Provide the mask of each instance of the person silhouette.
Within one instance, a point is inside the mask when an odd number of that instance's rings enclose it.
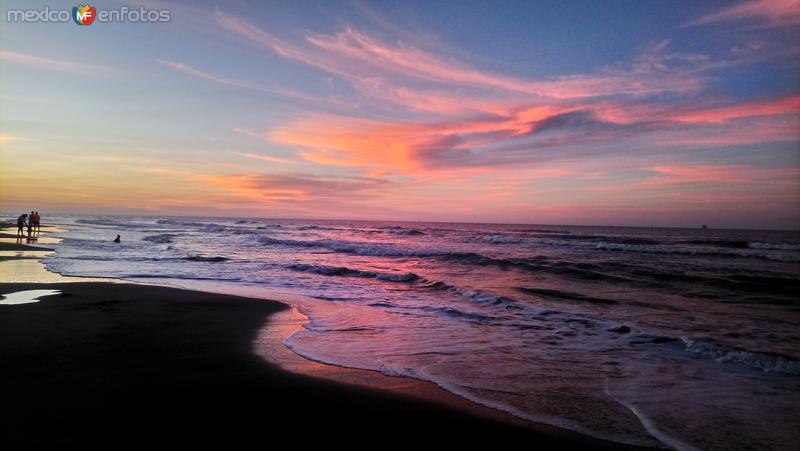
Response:
[[[121,242],[121,238],[120,235],[116,235],[118,236],[113,240],[115,243],[119,243]]]
[[[28,217],[27,226],[27,232],[29,238],[32,234],[32,230],[34,225],[34,211],[31,211],[31,213]]]
[[[27,214],[23,214],[18,218],[17,223],[18,229],[17,233],[19,237],[24,235],[24,231],[23,230],[26,224]]]

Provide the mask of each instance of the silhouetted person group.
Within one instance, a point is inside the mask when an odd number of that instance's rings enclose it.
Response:
[[[31,211],[30,215],[26,214],[23,214],[18,218],[17,223],[18,228],[17,235],[20,236],[24,236],[24,230],[27,226],[27,236],[30,238],[34,232],[39,233],[40,231],[40,225],[41,217],[38,211]]]

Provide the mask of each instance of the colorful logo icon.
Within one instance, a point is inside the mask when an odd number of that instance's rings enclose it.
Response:
[[[96,16],[96,8],[91,6],[87,4],[82,4],[76,7],[73,7],[72,12],[72,16],[76,24],[80,25],[85,26],[91,25],[94,21]]]

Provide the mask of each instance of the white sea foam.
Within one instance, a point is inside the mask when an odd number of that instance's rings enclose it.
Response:
[[[614,396],[606,387],[605,393],[614,400],[628,409],[632,414],[638,418],[645,430],[662,443],[674,449],[681,451],[700,451],[699,449],[681,440],[666,433],[647,415],[631,403],[622,400]]]
[[[709,357],[721,363],[732,362],[743,364],[752,367],[760,369],[766,372],[775,372],[793,374],[800,374],[800,361],[795,360],[782,356],[734,348],[705,341],[695,340],[685,337],[679,337],[684,344],[687,351],[695,353]]]
[[[608,242],[600,242],[595,245],[595,249],[600,250],[623,252],[627,252],[682,255],[704,257],[702,256],[719,257],[755,258],[778,261],[793,262],[800,262],[800,254],[796,253],[754,252],[748,249],[702,248],[669,247],[633,244],[629,244]],[[753,249],[772,250],[794,250],[789,244],[782,248],[782,245],[775,245],[753,246],[752,243],[749,247]]]
[[[796,244],[782,243],[772,243],[754,242],[748,243],[748,247],[756,249],[769,249],[782,250],[795,251],[800,250],[800,245]]]
[[[495,244],[514,244],[522,242],[519,237],[504,235],[483,235],[481,238],[483,241]]]

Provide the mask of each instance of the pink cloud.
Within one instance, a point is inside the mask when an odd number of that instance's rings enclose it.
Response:
[[[355,115],[357,109],[345,114],[300,114],[266,134],[268,140],[295,147],[302,158],[313,163],[357,167],[364,171],[398,171],[408,174],[434,170],[441,164],[473,170],[483,164],[498,165],[536,159],[537,148],[578,143],[599,142],[662,131],[657,137],[662,144],[680,138],[682,131],[675,123],[716,125],[755,116],[779,115],[797,110],[797,98],[706,108],[688,108],[684,105],[663,106],[647,101],[651,94],[677,93],[686,94],[698,92],[704,83],[703,71],[719,64],[704,54],[671,51],[668,39],[646,46],[629,65],[610,66],[590,75],[575,75],[546,80],[529,80],[482,71],[460,61],[400,42],[388,43],[352,29],[328,35],[306,33],[303,39],[292,42],[277,37],[241,18],[217,13],[216,20],[221,28],[237,37],[262,46],[289,60],[299,62],[347,80],[373,109],[383,112],[380,120]],[[405,111],[434,114],[433,118],[417,115],[415,120],[391,118],[398,107]],[[498,145],[504,147],[513,158],[491,158]],[[763,131],[751,134],[773,140],[776,133]],[[722,139],[716,134],[705,134],[703,141]],[[525,141],[520,138],[546,136],[546,140]]]
[[[752,177],[753,173],[753,169],[745,166],[737,166],[733,165],[723,166],[699,165],[694,165],[690,166],[655,166],[650,169],[656,176],[636,185],[640,187],[660,187],[676,185],[683,185],[699,183],[735,183],[743,180],[747,177]],[[760,174],[761,171],[754,171]]]
[[[304,174],[266,174],[253,172],[218,174],[177,169],[159,166],[153,166],[142,169],[147,174],[164,176],[174,183],[176,179],[181,179],[206,191],[210,191],[218,203],[252,202],[263,205],[294,203],[312,203],[330,205],[339,203],[343,199],[349,201],[373,196],[377,190],[388,185],[388,181],[379,178],[357,177],[328,177]]]
[[[296,162],[288,159],[282,158],[266,155],[253,153],[243,152],[235,152],[235,154],[246,158],[264,161],[282,164],[295,164]]]
[[[701,17],[690,22],[688,26],[744,21],[751,21],[755,20],[766,21],[769,25],[774,26],[796,25],[800,24],[800,0],[749,0]]]
[[[477,168],[476,163],[498,166],[536,160],[548,148],[579,143],[618,141],[643,137],[659,145],[704,146],[739,145],[760,142],[788,141],[800,139],[800,119],[796,112],[800,106],[800,97],[792,96],[784,99],[705,109],[668,108],[656,106],[606,102],[582,105],[542,105],[508,111],[505,116],[497,115],[423,122],[382,121],[345,116],[311,114],[303,118],[276,127],[268,137],[275,142],[300,148],[300,157],[316,163],[371,168],[393,169],[406,173],[434,170],[442,163],[451,168]],[[561,153],[562,158],[570,157],[570,153]]]
[[[581,184],[575,193],[570,194],[569,198],[580,198],[582,193],[602,199],[614,199],[618,202],[645,203],[650,207],[655,203],[670,203],[683,206],[687,210],[698,204],[721,203],[744,205],[752,201],[790,203],[797,201],[800,196],[798,189],[800,177],[800,168],[772,167],[761,167],[742,165],[714,165],[664,164],[656,166],[639,168],[630,168],[634,174],[641,174],[636,179],[617,182],[604,182],[609,177],[595,180],[599,183],[588,186]]]
[[[712,123],[722,123],[732,119],[748,117],[768,116],[800,112],[800,95],[794,95],[780,99],[765,101],[759,101],[751,102],[724,107],[689,111],[672,115],[669,119],[681,122],[697,123],[701,122]]]
[[[652,141],[657,144],[674,146],[714,147],[774,142],[788,142],[800,140],[800,114],[792,113],[782,115],[748,118],[741,118],[731,119],[721,124],[713,124],[701,123],[685,129],[665,130],[652,135]]]
[[[755,102],[736,106],[686,111],[683,107],[670,112],[667,108],[606,103],[580,106],[544,105],[510,111],[507,116],[495,116],[425,122],[382,121],[342,116],[313,114],[276,127],[268,138],[273,141],[300,148],[299,155],[306,160],[322,164],[389,169],[411,174],[446,167],[463,169],[489,165],[495,167],[555,158],[570,158],[570,152],[546,153],[545,149],[574,144],[602,143],[638,137],[660,145],[698,146],[702,147],[796,140],[800,138],[800,118],[796,115],[797,98],[791,98],[769,102]]]
[[[286,58],[303,63],[349,80],[367,90],[373,79],[412,80],[528,95],[534,98],[571,99],[615,95],[637,95],[667,92],[697,92],[701,82],[698,77],[687,73],[668,73],[667,58],[661,58],[662,64],[652,64],[657,58],[655,51],[650,57],[651,63],[648,70],[642,65],[627,69],[612,66],[595,75],[571,75],[543,81],[534,81],[482,71],[461,62],[401,43],[391,45],[349,28],[332,35],[308,34],[302,44],[293,44],[276,37],[243,19],[234,16],[218,14],[217,21],[222,28],[236,36],[263,46]]]
[[[426,169],[426,156],[433,151],[445,150],[463,152],[510,138],[537,132],[548,120],[571,111],[568,107],[546,105],[520,109],[511,113],[508,117],[494,117],[419,123],[377,120],[331,115],[310,115],[305,118],[277,127],[270,136],[273,141],[283,144],[300,147],[300,157],[316,163],[347,166],[392,168],[406,173],[411,173]]]
[[[800,168],[769,168],[740,165],[658,165],[646,169],[650,174],[648,178],[623,185],[627,189],[652,189],[682,186],[700,185],[724,187],[729,187],[736,185],[759,183],[763,185],[774,184],[797,184],[797,180],[800,180]]]
[[[508,115],[512,109],[519,107],[521,101],[510,96],[506,98],[498,98],[497,94],[490,96],[483,96],[475,95],[471,96],[461,95],[441,89],[417,89],[402,85],[398,85],[377,77],[358,80],[354,85],[356,89],[365,99],[391,103],[387,109],[401,108],[409,111],[435,113],[443,115],[459,115],[479,113],[486,113],[501,116]]]
[[[781,115],[785,114],[800,113],[800,95],[792,95],[777,99],[757,100],[719,106],[681,104],[672,106],[667,106],[649,102],[634,102],[606,101],[589,104],[585,107],[592,110],[596,116],[604,121],[619,124],[629,124],[648,121],[669,121],[698,124],[721,124],[734,119]]]

